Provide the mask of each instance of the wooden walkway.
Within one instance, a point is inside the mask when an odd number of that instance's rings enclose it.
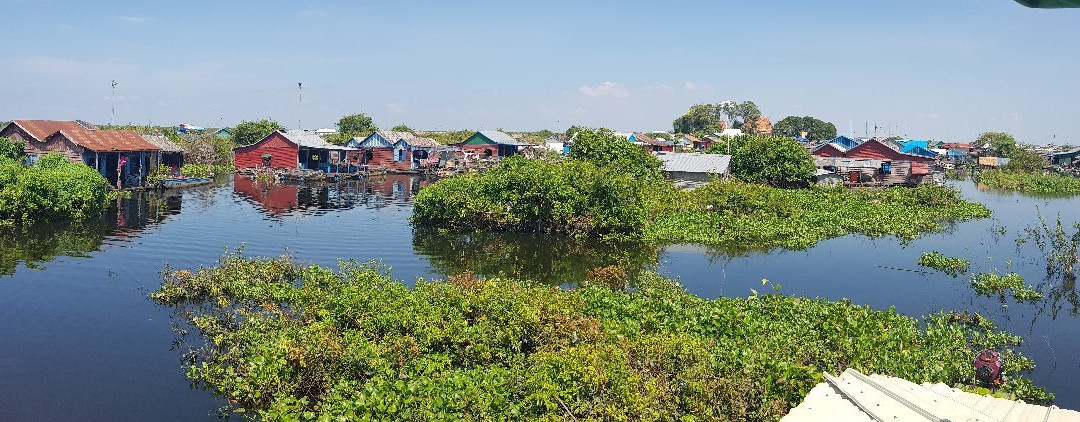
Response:
[[[1080,412],[1058,408],[1033,405],[1020,402],[969,393],[941,384],[927,384],[919,385],[903,379],[879,375],[865,375],[849,368],[839,378],[824,373],[826,381],[819,384],[811,391],[800,405],[792,410],[781,420],[788,422],[811,421],[973,421],[1080,421]]]

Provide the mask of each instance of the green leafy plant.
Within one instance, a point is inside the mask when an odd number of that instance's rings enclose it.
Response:
[[[254,259],[226,255],[216,267],[193,271],[165,269],[162,286],[150,297],[174,310],[202,339],[192,342],[185,370],[191,381],[228,399],[233,410],[271,420],[399,419],[403,420],[496,419],[679,420],[767,420],[781,417],[821,380],[821,371],[840,372],[849,367],[921,382],[960,383],[973,377],[972,358],[979,348],[1003,351],[1018,398],[1042,402],[1053,396],[1023,380],[1035,365],[1014,350],[1021,338],[997,330],[990,321],[977,315],[934,314],[920,321],[891,311],[877,311],[848,302],[759,294],[747,299],[703,299],[686,293],[677,283],[647,272],[631,280],[633,290],[620,290],[623,273],[612,268],[595,272],[599,283],[571,290],[508,279],[481,279],[465,274],[442,281],[419,280],[413,289],[389,278],[386,269],[373,264],[343,263],[338,270],[296,264],[288,258]]]
[[[13,160],[20,161],[25,157],[25,149],[23,143],[12,141],[7,138],[0,137],[0,158],[5,158]]]
[[[67,158],[58,154],[49,154],[42,157],[34,165],[24,166],[21,162],[5,157],[0,157],[0,220],[12,224],[27,224],[39,222],[74,219],[81,220],[100,215],[107,205],[109,183],[95,170],[81,163],[70,163]]]
[[[1004,275],[1000,275],[993,273],[980,273],[973,275],[971,282],[972,287],[980,294],[988,296],[997,295],[1003,297],[1007,292],[1011,292],[1014,298],[1019,301],[1037,301],[1043,299],[1043,294],[1031,286],[1025,285],[1024,280],[1021,276],[1015,273],[1011,273]]]
[[[779,187],[804,187],[809,186],[813,178],[816,166],[810,152],[797,141],[791,138],[783,137],[749,135],[737,137],[729,141],[732,147],[731,172],[734,177],[746,182],[766,184]]]
[[[980,172],[977,178],[978,182],[992,188],[1035,194],[1060,195],[1080,195],[1080,179],[1069,176],[1054,174],[1045,174],[1041,172],[1030,172],[997,169]]]
[[[941,271],[954,277],[954,278],[968,271],[970,264],[968,260],[961,258],[949,257],[937,251],[932,251],[923,254],[920,258],[919,265]]]

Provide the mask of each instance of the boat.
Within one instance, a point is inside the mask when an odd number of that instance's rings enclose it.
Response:
[[[171,178],[159,179],[158,186],[166,189],[199,186],[209,184],[214,180],[208,177],[184,177],[182,178]]]

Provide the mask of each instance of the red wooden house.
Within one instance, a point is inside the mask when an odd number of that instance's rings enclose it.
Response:
[[[931,163],[935,161],[934,157],[901,152],[902,147],[898,142],[886,139],[871,139],[847,150],[844,156],[850,158],[879,159],[889,161],[908,161],[926,163]]]
[[[236,169],[265,167],[287,169],[305,169],[320,170],[328,173],[345,172],[350,171],[345,154],[356,149],[348,147],[330,144],[313,131],[291,130],[277,130],[254,144],[234,148],[234,165]]]

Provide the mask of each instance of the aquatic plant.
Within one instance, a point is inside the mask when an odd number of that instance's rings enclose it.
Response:
[[[185,362],[186,375],[196,384],[228,400],[232,410],[268,420],[447,419],[746,420],[778,419],[799,402],[827,370],[835,374],[849,367],[921,382],[961,383],[973,376],[971,361],[977,349],[988,347],[1002,351],[1012,375],[1003,390],[1018,392],[1023,400],[1042,402],[1052,398],[1022,376],[1035,365],[1013,349],[1021,338],[997,330],[990,321],[977,315],[934,314],[920,321],[894,312],[873,310],[847,302],[769,295],[709,300],[690,295],[674,282],[648,272],[634,279],[631,292],[595,285],[570,290],[508,279],[480,279],[470,276],[452,277],[447,281],[419,281],[411,289],[389,277],[385,268],[372,264],[343,263],[339,270],[299,265],[286,258],[256,260],[226,255],[217,267],[190,271],[164,270],[163,286],[150,297],[172,308],[199,336]],[[620,279],[618,271],[605,269],[604,279]]]
[[[930,251],[922,254],[919,260],[919,265],[925,267],[932,268],[946,273],[955,278],[969,270],[970,262],[964,258],[949,257],[937,251]]]
[[[108,198],[108,182],[96,171],[88,166],[69,162],[66,157],[58,154],[49,154],[40,158],[35,164],[24,166],[21,162],[0,156],[0,221],[9,224],[28,224],[37,222],[54,221],[71,219],[80,220],[100,215],[107,205]]]
[[[996,169],[984,171],[978,174],[978,182],[992,188],[1035,194],[1062,195],[1075,195],[1080,194],[1080,179],[1074,177],[1055,174],[1050,174],[1039,172],[1013,171]]]
[[[742,181],[780,187],[806,187],[811,184],[816,168],[814,160],[810,153],[801,143],[790,137],[748,135],[737,137],[729,141],[732,147],[731,172],[734,177]]]
[[[1015,273],[1010,273],[1003,275],[999,275],[995,273],[980,273],[972,275],[971,285],[978,294],[989,296],[997,295],[1004,298],[1005,293],[1010,292],[1017,301],[1037,301],[1043,299],[1043,294],[1031,286],[1025,284],[1024,279],[1019,275]]]

